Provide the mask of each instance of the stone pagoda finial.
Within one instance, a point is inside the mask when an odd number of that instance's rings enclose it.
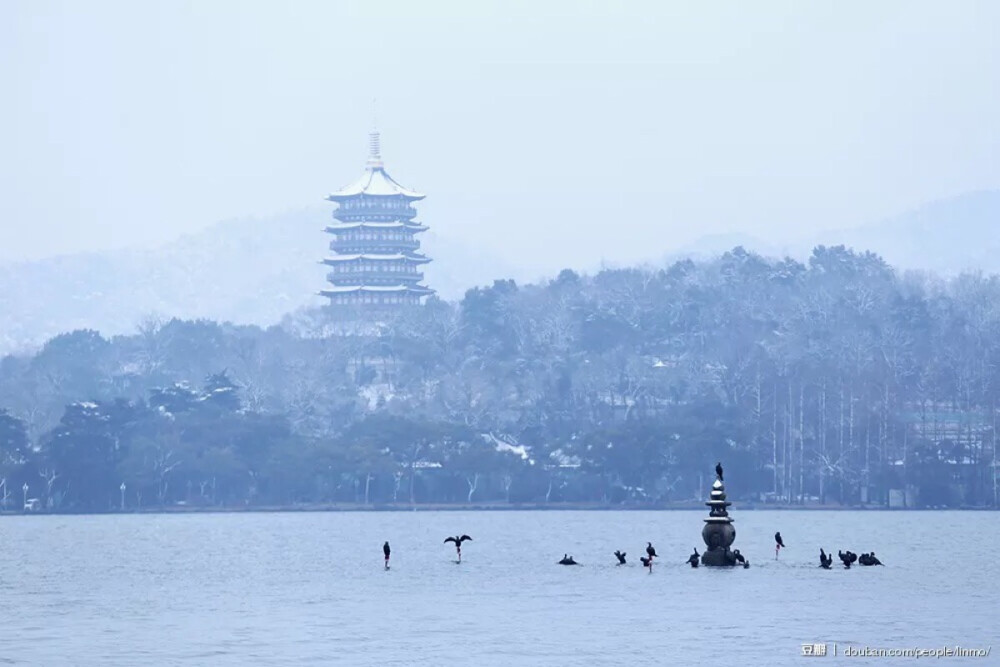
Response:
[[[729,515],[728,508],[733,504],[726,499],[725,487],[721,475],[717,472],[717,476],[713,483],[709,501],[705,503],[710,509],[709,517],[704,519],[705,525],[702,532],[703,539],[708,548],[701,558],[702,565],[713,566],[732,566],[736,564],[738,559],[737,554],[729,549],[736,536],[733,520]]]

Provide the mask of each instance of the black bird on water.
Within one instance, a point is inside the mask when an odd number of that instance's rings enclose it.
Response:
[[[557,564],[564,565],[580,565],[574,559],[573,557],[564,554],[563,558]]]
[[[469,535],[463,535],[451,537],[447,537],[443,543],[454,542],[457,552],[458,562],[461,562],[461,543],[467,540],[473,540]]]
[[[699,562],[700,556],[696,548],[694,548],[694,552],[689,558],[687,562],[691,567],[696,568],[699,566]]]
[[[857,561],[858,558],[856,554],[855,554],[849,550],[846,553],[842,551],[838,550],[838,556],[844,565],[845,569],[849,569],[852,563]]]
[[[820,554],[820,567],[826,569],[830,569],[832,562],[832,555],[827,555],[821,547]]]
[[[652,572],[653,557],[651,556],[649,557],[640,557],[640,561],[642,562],[643,566],[648,568],[650,573]]]
[[[720,481],[724,481],[723,476],[723,469],[721,465],[721,462],[717,462],[715,469],[717,476]]]
[[[774,538],[776,543],[775,552],[775,558],[777,560],[780,549],[785,547],[780,531],[775,533]]]
[[[654,548],[651,544],[651,542],[647,542],[646,554],[651,558],[649,559],[651,559],[658,556],[657,555]]]
[[[391,551],[388,541],[386,541],[383,546],[385,569],[389,569],[389,562]]]
[[[858,559],[859,564],[867,566],[883,565],[875,555],[873,551],[872,553],[865,553],[861,555]]]
[[[614,554],[618,560],[618,565],[622,565],[626,564],[626,552],[622,552],[619,550],[615,550]]]

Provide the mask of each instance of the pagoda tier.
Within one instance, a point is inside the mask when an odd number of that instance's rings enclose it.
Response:
[[[432,294],[433,290],[424,287],[399,284],[393,285],[374,286],[370,285],[358,286],[336,285],[320,291],[321,295],[329,298],[334,305],[394,306],[399,305],[414,305],[420,303],[420,298]]]
[[[335,235],[329,246],[331,251],[345,253],[354,253],[396,251],[415,251],[420,245],[414,235],[427,229],[420,225],[407,225],[400,223],[355,223],[327,227],[326,232]]]
[[[410,220],[417,215],[416,209],[409,205],[409,199],[400,194],[388,194],[374,195],[370,193],[361,193],[350,199],[334,199],[332,194],[326,199],[340,203],[340,208],[334,212],[333,217],[338,220],[345,221],[391,222],[398,220]]]
[[[378,132],[370,134],[370,154],[364,175],[355,182],[328,196],[328,200],[340,205],[333,215],[335,222],[324,229],[335,238],[328,245],[333,254],[320,262],[332,268],[326,277],[332,286],[319,292],[338,305],[381,305],[418,304],[423,297],[435,291],[420,284],[424,276],[416,267],[432,260],[416,252],[421,246],[415,235],[426,230],[426,226],[412,220],[418,214],[411,204],[425,197],[402,186],[388,175],[381,161]]]

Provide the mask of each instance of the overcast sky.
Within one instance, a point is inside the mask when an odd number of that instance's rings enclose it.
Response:
[[[1000,186],[1000,34],[1000,2],[566,2],[132,2],[3,0],[0,11],[0,260],[163,242],[229,218],[266,215],[318,204],[327,193],[355,179],[363,168],[375,97],[386,169],[401,183],[427,193],[421,216],[440,236],[486,247],[505,260],[541,267],[632,261],[659,255],[709,233],[744,232],[770,239],[880,219],[941,197]],[[317,234],[317,256],[323,255],[325,239]]]

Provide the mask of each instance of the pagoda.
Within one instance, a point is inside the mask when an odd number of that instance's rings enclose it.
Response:
[[[385,171],[381,157],[379,132],[370,133],[370,151],[364,174],[355,182],[329,195],[326,199],[340,205],[333,213],[334,222],[324,229],[334,237],[329,246],[332,254],[320,262],[331,268],[326,277],[331,286],[318,292],[336,306],[393,307],[419,304],[421,298],[435,292],[422,284],[423,274],[417,267],[432,260],[417,252],[421,243],[414,237],[428,227],[413,221],[418,212],[411,205],[426,196],[401,186]]]

